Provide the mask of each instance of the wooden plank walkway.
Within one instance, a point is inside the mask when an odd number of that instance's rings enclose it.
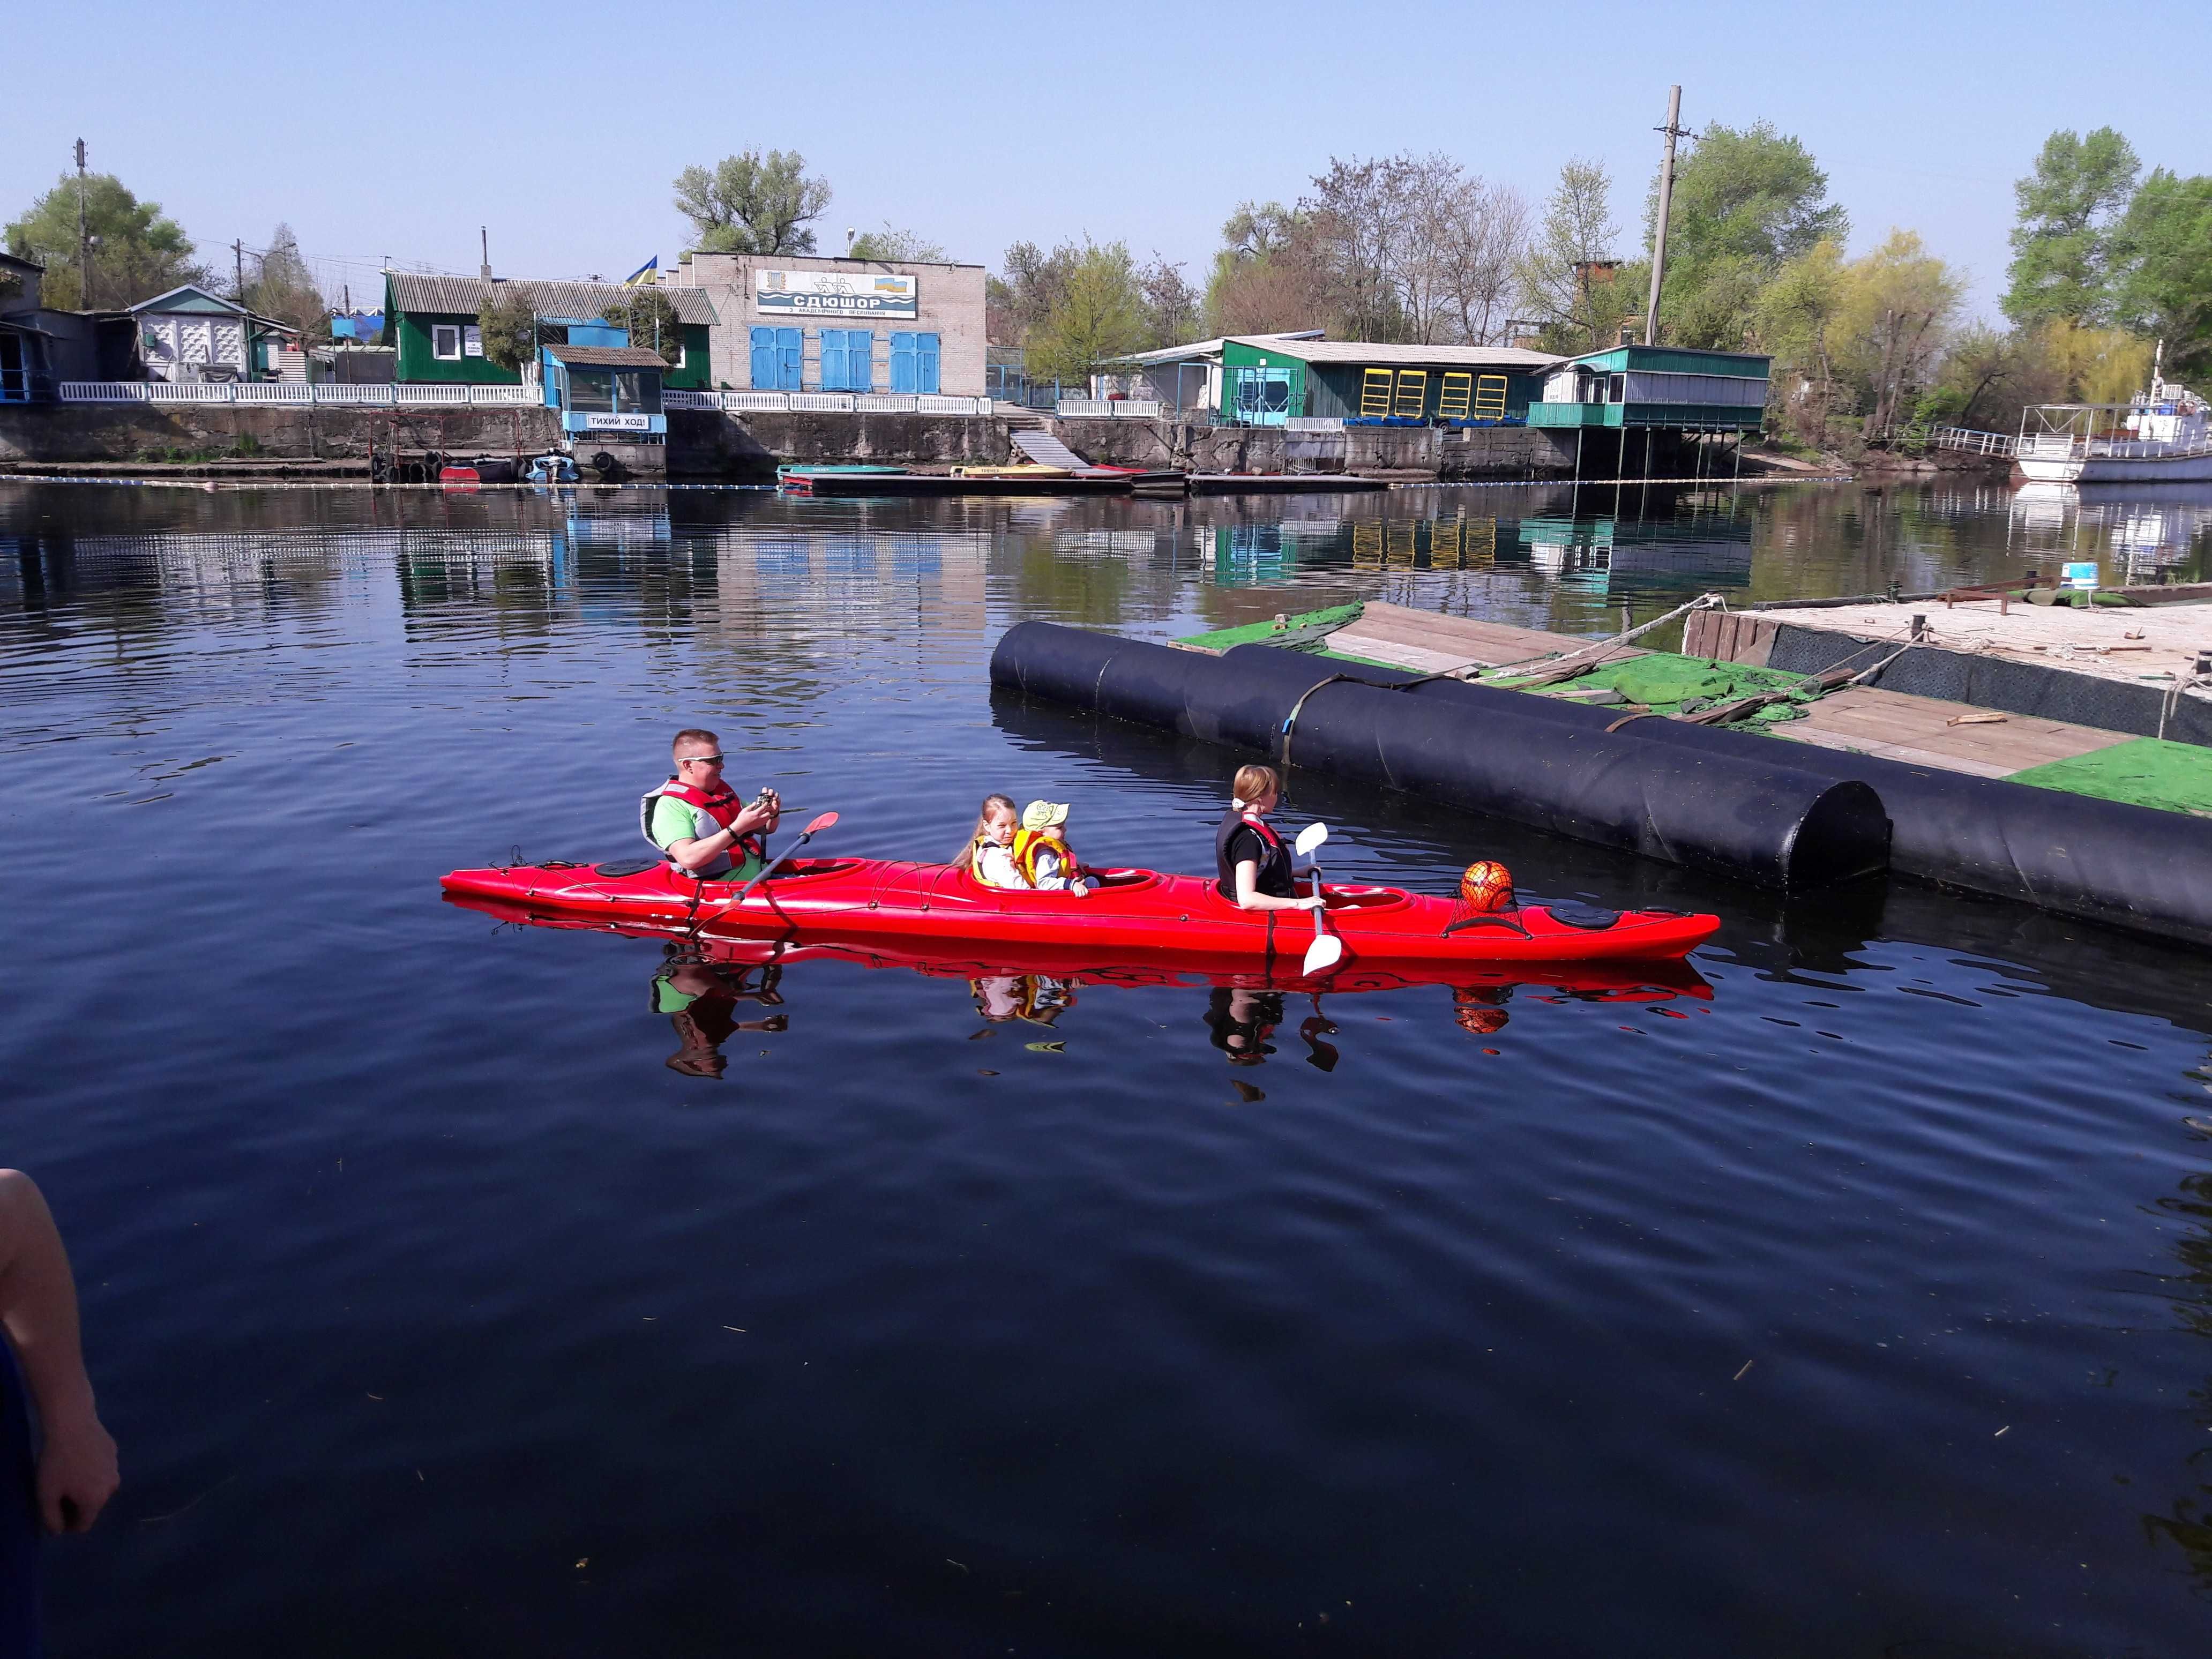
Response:
[[[1830,695],[1808,706],[1804,718],[1771,729],[1777,737],[1994,778],[2130,740],[2126,734],[2014,714],[1996,721],[1966,704],[1856,686]],[[1370,601],[1358,618],[1327,637],[1329,651],[1430,674],[1475,665],[1492,666],[1589,646],[1590,640]],[[1753,647],[1756,623],[1765,623],[1764,644],[1771,641],[1773,620],[1799,621],[1806,613],[1703,612],[1691,620],[1728,630],[1729,640],[1701,637],[1698,654],[1746,661]],[[1645,654],[1634,647],[1621,647],[1608,654],[1607,661]],[[2115,612],[2138,618],[2148,612]],[[1953,725],[1961,716],[1980,717]]]
[[[1439,672],[1470,665],[1492,666],[1589,646],[1591,640],[1370,601],[1358,618],[1328,637],[1327,649],[1338,653],[1407,668],[1417,672]],[[1636,647],[1622,647],[1607,654],[1607,660],[1620,660],[1644,653]]]

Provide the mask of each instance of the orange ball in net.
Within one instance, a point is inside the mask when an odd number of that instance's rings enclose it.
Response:
[[[1510,907],[1515,899],[1511,874],[1503,864],[1491,860],[1479,860],[1467,866],[1460,880],[1460,897],[1481,913],[1495,912]]]

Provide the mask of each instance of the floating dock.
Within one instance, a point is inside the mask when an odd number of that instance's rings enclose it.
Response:
[[[1000,686],[1267,755],[1278,762],[1401,789],[1582,839],[1791,890],[1841,879],[1868,866],[1867,801],[1887,847],[1876,867],[2161,936],[2212,945],[2212,747],[1893,690],[1881,681],[1911,652],[1939,649],[1821,629],[1814,673],[1704,655],[1698,657],[1370,603],[1223,629],[1164,647],[1026,623],[1002,639],[992,671]],[[1691,611],[1705,642],[1757,641],[1762,630],[1715,610]],[[1844,783],[1869,792],[1855,798],[1824,793]],[[2202,701],[2203,686],[2173,692]]]

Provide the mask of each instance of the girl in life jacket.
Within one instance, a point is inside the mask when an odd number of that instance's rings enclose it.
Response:
[[[710,732],[688,730],[678,735],[674,745],[675,775],[640,799],[641,829],[647,839],[679,869],[695,878],[747,879],[761,867],[766,856],[763,833],[775,830],[781,803],[774,789],[763,789],[750,805],[743,801],[724,780],[719,739]]]
[[[1325,901],[1318,896],[1299,897],[1295,890],[1290,848],[1265,820],[1279,799],[1281,782],[1272,767],[1251,763],[1240,768],[1232,781],[1232,805],[1216,830],[1217,890],[1244,910],[1311,910],[1323,908]]]
[[[1032,887],[1041,890],[1065,890],[1081,897],[1091,890],[1079,862],[1067,843],[1066,826],[1070,810],[1068,805],[1039,799],[1032,801],[1022,811],[1021,825],[1012,844],[1011,854],[1017,866]]]
[[[952,868],[965,871],[983,885],[1025,890],[1033,885],[1013,860],[1012,848],[1018,830],[1018,809],[1012,799],[1000,793],[986,797],[969,839],[952,861]]]

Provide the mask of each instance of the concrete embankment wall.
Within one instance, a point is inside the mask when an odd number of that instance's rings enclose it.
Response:
[[[253,454],[276,459],[365,461],[372,449],[501,454],[552,448],[560,437],[553,412],[540,407],[470,408],[198,404],[86,404],[0,408],[0,462],[126,462],[173,454]],[[1431,428],[1355,428],[1320,434],[1157,420],[1074,418],[1048,423],[1072,450],[1099,464],[1218,473],[1345,472],[1412,479],[1562,477],[1572,472],[1573,453],[1550,433],[1514,427],[1449,433]],[[778,464],[876,463],[927,466],[1003,464],[1016,456],[1004,418],[880,413],[669,411],[666,460],[673,477],[766,480]],[[611,440],[578,445],[580,454],[617,445]]]
[[[197,404],[84,404],[0,408],[0,462],[131,461],[180,451],[194,454],[250,453],[278,459],[367,460],[372,441],[377,449],[498,454],[539,453],[554,446],[559,435],[555,412],[541,407],[407,407]]]

